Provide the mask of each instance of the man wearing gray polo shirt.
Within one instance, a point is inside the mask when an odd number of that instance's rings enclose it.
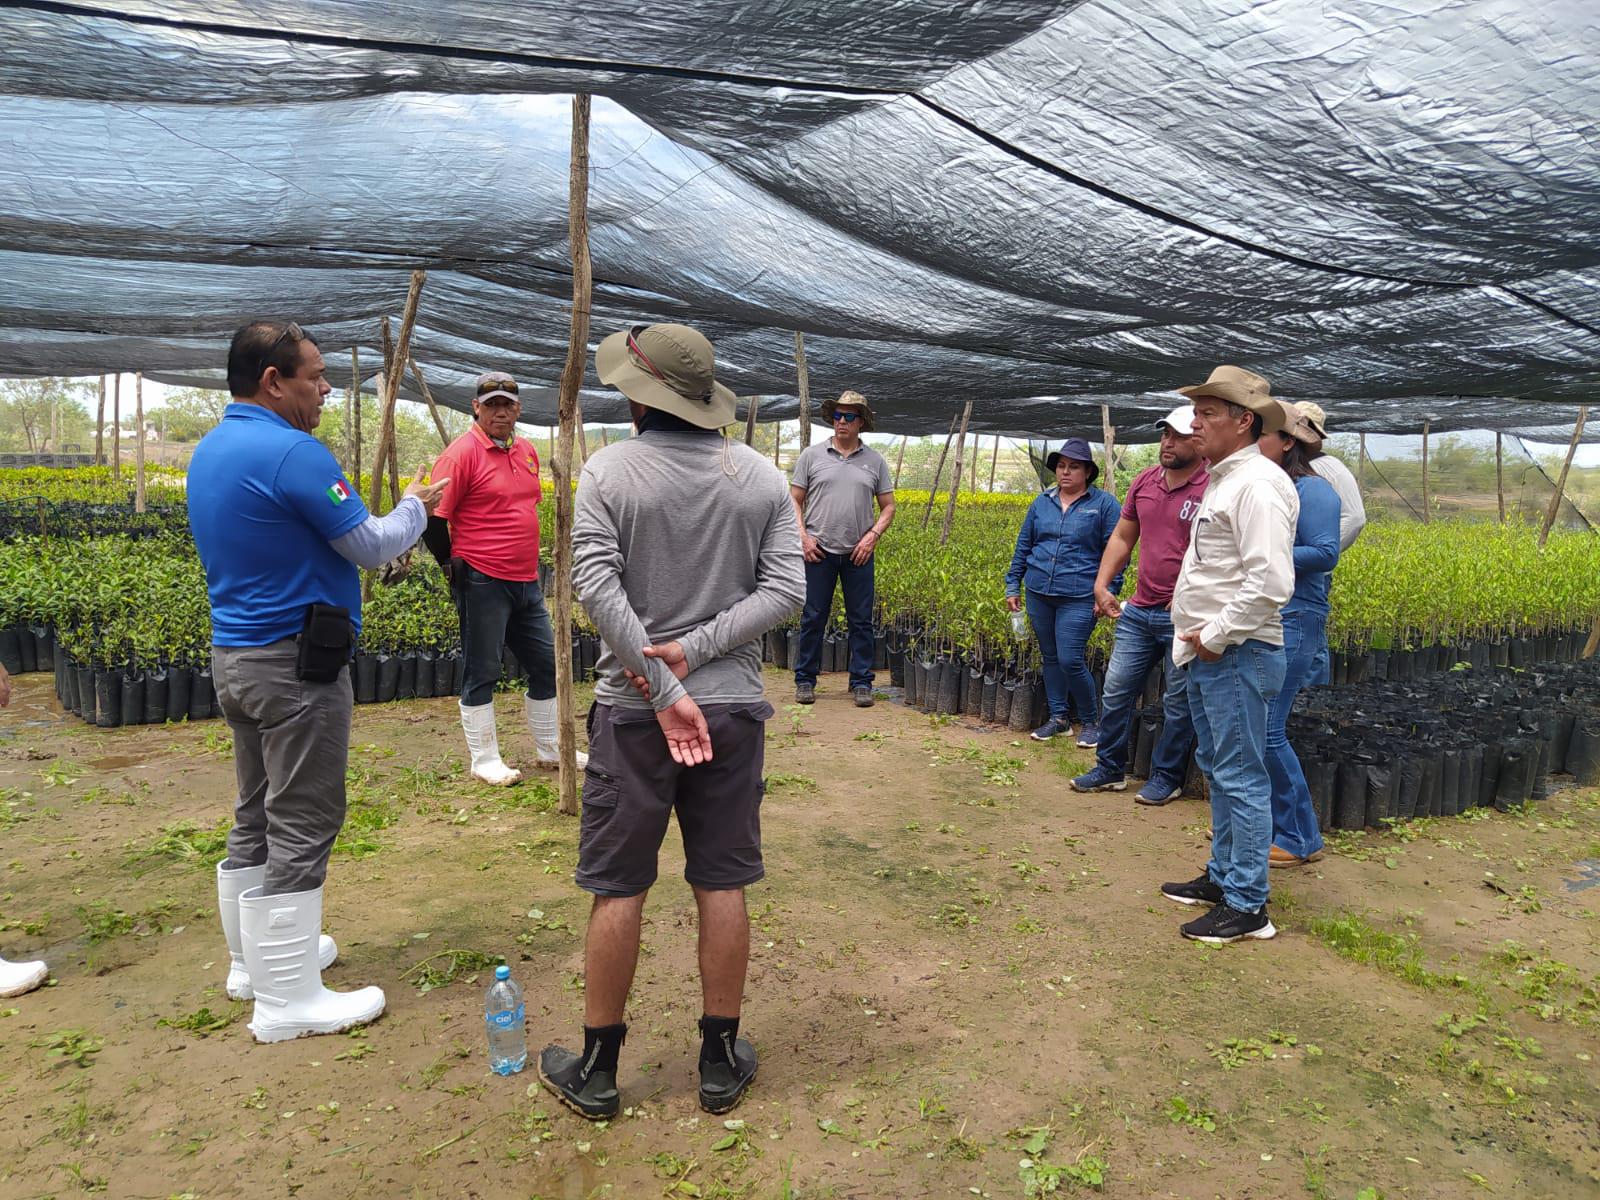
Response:
[[[828,412],[834,432],[830,441],[806,447],[798,456],[791,477],[791,493],[800,525],[806,577],[806,597],[800,629],[799,658],[795,665],[796,702],[813,704],[825,630],[836,585],[842,586],[849,636],[849,685],[856,707],[872,707],[873,659],[874,549],[894,519],[895,501],[889,470],[883,456],[861,442],[861,434],[873,430],[873,412],[862,394],[846,390]],[[874,498],[879,510],[874,521]]]

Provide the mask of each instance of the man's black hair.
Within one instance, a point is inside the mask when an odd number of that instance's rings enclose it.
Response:
[[[302,341],[317,345],[315,338],[292,322],[279,320],[257,320],[242,326],[233,337],[227,358],[227,381],[229,393],[242,399],[252,399],[258,391],[261,377],[268,367],[276,367],[284,378],[295,378],[301,358],[299,345]]]

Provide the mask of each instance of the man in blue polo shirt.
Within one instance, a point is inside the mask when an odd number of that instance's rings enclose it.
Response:
[[[233,734],[238,795],[227,857],[217,867],[219,910],[230,953],[229,997],[256,1000],[250,1029],[262,1043],[342,1030],[377,1018],[386,1003],[379,987],[338,994],[322,987],[321,971],[337,955],[332,940],[321,934],[322,894],[328,857],[346,814],[345,777],[353,701],[347,665],[361,617],[358,567],[376,567],[416,543],[448,480],[412,484],[393,514],[372,518],[328,449],[312,436],[330,387],[317,342],[293,322],[257,321],[238,330],[230,347],[227,370],[231,401],[219,425],[202,439],[191,458],[186,485],[191,529],[206,574],[212,621],[212,671],[219,704]]]

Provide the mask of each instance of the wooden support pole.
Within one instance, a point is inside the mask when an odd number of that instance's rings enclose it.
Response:
[[[757,423],[757,414],[760,400],[760,396],[750,396],[748,403],[745,437],[745,444],[752,447]]]
[[[1112,424],[1108,405],[1102,404],[1101,408],[1105,466],[1106,478],[1102,486],[1114,496],[1116,495],[1115,456],[1115,430]]]
[[[1429,479],[1428,475],[1429,459],[1429,436],[1431,421],[1425,420],[1422,433],[1421,485],[1422,489],[1422,517],[1424,525],[1431,523],[1431,517],[1429,499]]]
[[[607,435],[607,430],[606,426],[602,425],[599,428],[599,433],[602,449],[608,444]]]
[[[1357,475],[1358,495],[1365,497],[1364,479],[1365,462],[1367,458],[1366,449],[1366,436],[1363,432],[1358,435],[1358,460]]]
[[[137,372],[135,378],[136,430],[135,455],[135,492],[134,496],[135,512],[142,513],[146,511],[145,474],[144,410],[142,398],[142,372]]]
[[[964,441],[974,402],[970,399],[965,402],[961,415],[959,430],[957,434],[956,454],[951,485],[940,538],[941,547],[947,543],[953,523],[953,517],[960,490],[964,453]]]
[[[994,442],[991,455],[991,468],[989,476],[988,492],[993,493],[995,489],[996,475],[1000,438],[998,434],[994,436]]]
[[[1557,515],[1572,462],[1586,423],[1588,405],[1584,405],[1579,408],[1578,416],[1561,471],[1556,481],[1555,488],[1539,534],[1538,545],[1543,548]]]
[[[580,406],[576,414],[576,423],[579,442],[578,442],[581,455],[581,465],[586,465],[588,457],[587,435]]]
[[[1499,523],[1503,525],[1506,519],[1505,496],[1503,474],[1503,433],[1496,432],[1496,485]]]
[[[435,425],[442,447],[448,447],[450,440],[441,413],[420,369],[414,358],[408,356],[407,361],[413,380],[425,402]]]
[[[774,465],[781,470],[782,423],[781,419],[774,423],[775,430],[774,445]]]
[[[952,419],[949,433],[936,468],[936,472],[931,485],[922,521],[921,528],[926,529],[931,515],[931,511],[946,458],[955,435],[955,431],[961,415],[957,413]]]
[[[95,466],[104,466],[103,435],[107,389],[106,384],[106,378],[103,374],[99,377],[98,402],[95,432]]]
[[[351,367],[352,375],[351,396],[353,411],[351,420],[352,434],[350,453],[350,463],[351,479],[358,494],[361,488],[361,473],[362,461],[361,446],[362,424],[362,398],[358,348],[353,345],[351,349]]]
[[[797,386],[799,405],[799,433],[800,445],[802,449],[810,445],[811,439],[811,417],[808,369],[804,345],[803,332],[796,330],[795,335],[795,355],[797,374]]]
[[[559,743],[559,811],[567,816],[578,814],[574,686],[572,666],[573,597],[572,592],[573,454],[579,395],[587,366],[592,286],[592,272],[588,236],[589,134],[591,99],[587,92],[573,95],[569,190],[569,241],[572,266],[573,296],[567,353],[559,390],[558,415],[561,436],[553,462],[556,519],[554,625]]]
[[[398,335],[390,346],[388,317],[384,318],[381,328],[385,355],[383,384],[380,394],[383,412],[378,449],[374,462],[372,487],[368,507],[375,514],[379,511],[378,504],[385,465],[389,467],[391,490],[391,507],[399,502],[397,455],[394,418],[399,386],[406,361],[420,296],[426,277],[426,270],[414,270],[411,274],[409,287]]]
[[[120,482],[120,382],[121,376],[120,372],[114,376],[113,389],[113,421],[112,477]]]
[[[897,489],[899,485],[902,467],[909,438],[909,435],[903,435],[897,457],[894,476],[893,486]]]

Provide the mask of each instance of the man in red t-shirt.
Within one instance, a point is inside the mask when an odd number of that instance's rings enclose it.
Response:
[[[1209,477],[1192,437],[1193,407],[1187,404],[1177,408],[1156,424],[1160,432],[1159,463],[1140,473],[1129,487],[1120,519],[1103,554],[1095,589],[1098,613],[1117,621],[1112,655],[1105,676],[1096,766],[1070,782],[1076,792],[1125,790],[1129,735],[1135,702],[1144,689],[1146,677],[1158,658],[1167,664],[1167,680],[1162,731],[1152,753],[1149,779],[1134,798],[1141,804],[1160,806],[1180,795],[1194,738],[1183,673],[1171,667],[1173,628],[1169,609],[1175,584]],[[1125,570],[1136,542],[1140,549],[1135,595],[1125,607],[1111,592],[1109,582]]]
[[[539,581],[539,459],[532,445],[515,434],[520,407],[517,382],[505,372],[488,372],[478,377],[473,404],[474,426],[448,446],[433,469],[433,477],[451,481],[423,537],[445,570],[459,614],[465,668],[460,707],[474,777],[499,787],[518,782],[521,773],[504,762],[499,754],[493,702],[494,688],[502,673],[502,649],[509,646],[528,678],[524,710],[535,748],[535,766],[553,771],[559,767],[554,635]],[[578,754],[578,769],[585,767],[586,755]]]

